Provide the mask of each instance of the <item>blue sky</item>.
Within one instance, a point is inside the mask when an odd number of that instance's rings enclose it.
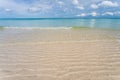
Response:
[[[0,0],[0,18],[22,18],[24,17],[29,18],[27,17],[34,18],[74,18],[72,17],[81,18],[106,18],[120,18],[120,0]]]

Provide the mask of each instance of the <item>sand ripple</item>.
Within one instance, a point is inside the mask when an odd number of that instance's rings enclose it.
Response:
[[[24,41],[19,40],[11,39],[11,42],[6,41],[6,42],[1,43],[0,47],[0,80],[120,80],[120,45],[117,40],[118,38],[114,36],[114,34],[111,35],[109,31],[103,31],[101,34],[99,30],[99,34],[92,34],[97,32],[93,30],[91,31],[86,31],[86,33],[82,31],[80,32],[76,31],[70,32],[69,37],[68,37],[70,40],[65,41],[67,35],[66,30],[62,30],[64,31],[53,32],[49,32],[52,34],[48,35],[50,40],[53,39],[55,40],[49,41],[45,38],[43,39],[47,40],[43,42],[41,39],[39,41],[39,35],[37,35],[37,41],[28,37],[29,41],[27,41],[24,37],[22,33],[21,34],[23,37]],[[61,39],[56,41],[55,39],[59,38],[58,33],[60,34]],[[34,30],[31,34],[36,36]],[[75,37],[74,34],[79,36],[79,38]],[[66,36],[62,36],[63,32]],[[42,32],[47,34],[48,30],[47,32]],[[1,41],[5,38],[2,38],[1,40]],[[55,35],[53,33],[57,33]],[[29,35],[27,34],[27,36],[31,36]],[[58,36],[58,37],[55,36],[56,35]]]

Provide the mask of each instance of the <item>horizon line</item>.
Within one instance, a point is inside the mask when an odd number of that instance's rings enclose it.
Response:
[[[46,19],[120,19],[120,18],[58,18],[60,17],[56,18],[36,18],[28,17],[30,18],[22,17],[23,18],[18,17],[16,18],[0,18],[0,20],[29,20],[27,19],[31,20],[29,19],[33,20]]]

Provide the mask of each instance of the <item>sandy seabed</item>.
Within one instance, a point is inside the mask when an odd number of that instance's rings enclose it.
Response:
[[[116,30],[90,29],[72,30],[70,29],[6,29],[2,31],[0,31],[0,80],[120,80],[120,30]]]

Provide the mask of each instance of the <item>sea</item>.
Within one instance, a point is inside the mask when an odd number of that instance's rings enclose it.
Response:
[[[116,29],[120,29],[120,19],[86,19],[70,18],[0,18],[0,26],[10,28],[64,28],[79,27],[84,27],[97,28],[101,28]]]

